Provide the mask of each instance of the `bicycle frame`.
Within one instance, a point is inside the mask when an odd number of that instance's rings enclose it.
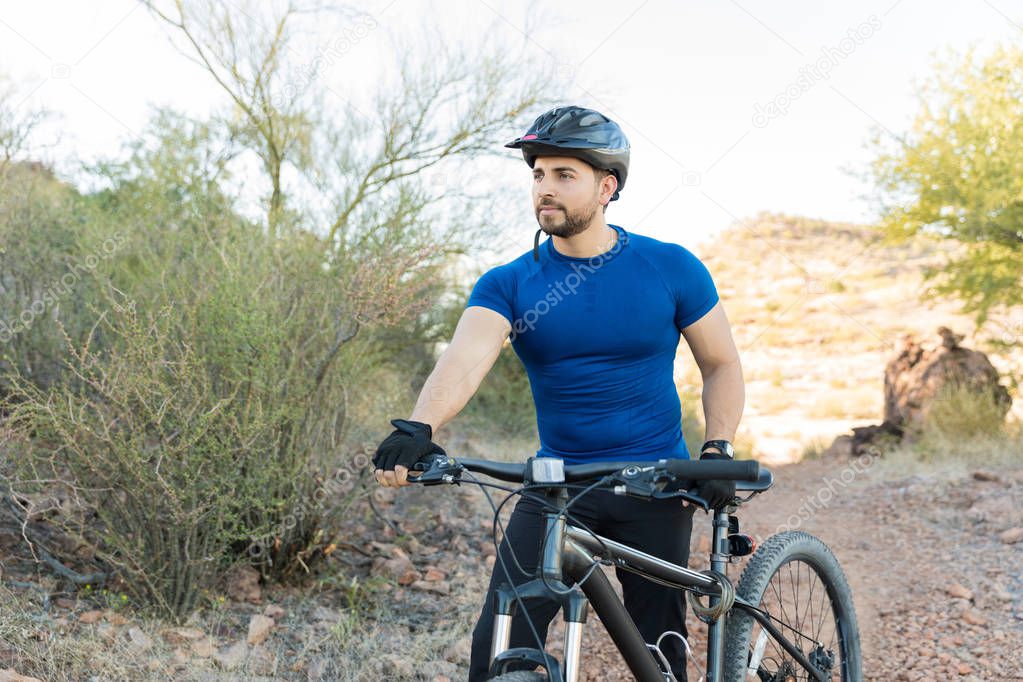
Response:
[[[577,588],[556,597],[562,604],[566,628],[563,678],[565,682],[576,682],[579,670],[582,631],[587,599],[601,620],[636,680],[640,682],[664,682],[665,675],[602,570],[592,570],[595,555],[609,560],[617,567],[709,596],[711,607],[717,603],[721,594],[721,585],[716,577],[688,569],[599,536],[569,523],[561,512],[544,512],[546,532],[539,570],[547,584],[567,588],[563,580],[567,576],[586,595],[584,600]],[[492,662],[527,661],[547,666],[552,681],[561,677],[561,670],[543,654],[532,649],[509,649],[511,623],[518,599],[552,595],[551,590],[539,578],[512,589],[506,585],[497,593],[491,655]],[[801,651],[793,645],[760,609],[736,595],[732,608],[742,609],[755,619],[772,638],[817,680],[830,679],[815,668]],[[709,623],[706,682],[722,682],[724,654],[724,616]],[[728,548],[728,513],[714,511],[710,563],[712,571],[725,575],[730,554]],[[548,492],[551,502],[566,500],[564,488]]]

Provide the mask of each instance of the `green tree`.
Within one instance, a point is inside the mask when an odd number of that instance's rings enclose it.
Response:
[[[879,134],[872,144],[878,153],[871,170],[882,197],[882,229],[896,241],[918,235],[931,235],[964,243],[966,248],[955,250],[943,266],[930,268],[924,275],[933,285],[930,293],[962,300],[964,312],[972,313],[981,325],[992,311],[1019,305],[1023,298],[1023,124],[1023,47],[1011,46],[996,49],[984,59],[971,50],[958,63],[942,63],[922,89],[920,107],[911,130],[894,146]]]

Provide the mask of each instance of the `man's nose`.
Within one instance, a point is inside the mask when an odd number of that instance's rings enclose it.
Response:
[[[541,178],[536,187],[537,194],[541,196],[554,196],[555,183],[547,181],[547,178]]]

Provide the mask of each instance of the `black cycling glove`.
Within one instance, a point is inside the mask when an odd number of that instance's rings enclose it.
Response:
[[[397,428],[379,446],[373,459],[376,469],[388,471],[394,469],[397,464],[411,469],[414,464],[427,455],[435,453],[446,456],[446,452],[432,441],[432,427],[428,424],[420,422],[401,419],[393,419],[390,423]]]
[[[707,501],[711,509],[718,509],[732,502],[736,494],[736,485],[734,480],[706,480],[699,482],[693,492]],[[709,450],[701,455],[700,460],[732,460],[726,454]]]

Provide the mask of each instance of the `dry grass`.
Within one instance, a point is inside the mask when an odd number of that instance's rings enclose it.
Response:
[[[899,447],[885,456],[883,465],[900,474],[939,470],[951,474],[959,474],[980,468],[996,468],[1004,466],[1018,466],[1023,460],[1023,422],[1012,416],[1003,421],[1001,410],[990,397],[972,392],[964,388],[954,388],[942,394],[931,410],[923,428]]]

